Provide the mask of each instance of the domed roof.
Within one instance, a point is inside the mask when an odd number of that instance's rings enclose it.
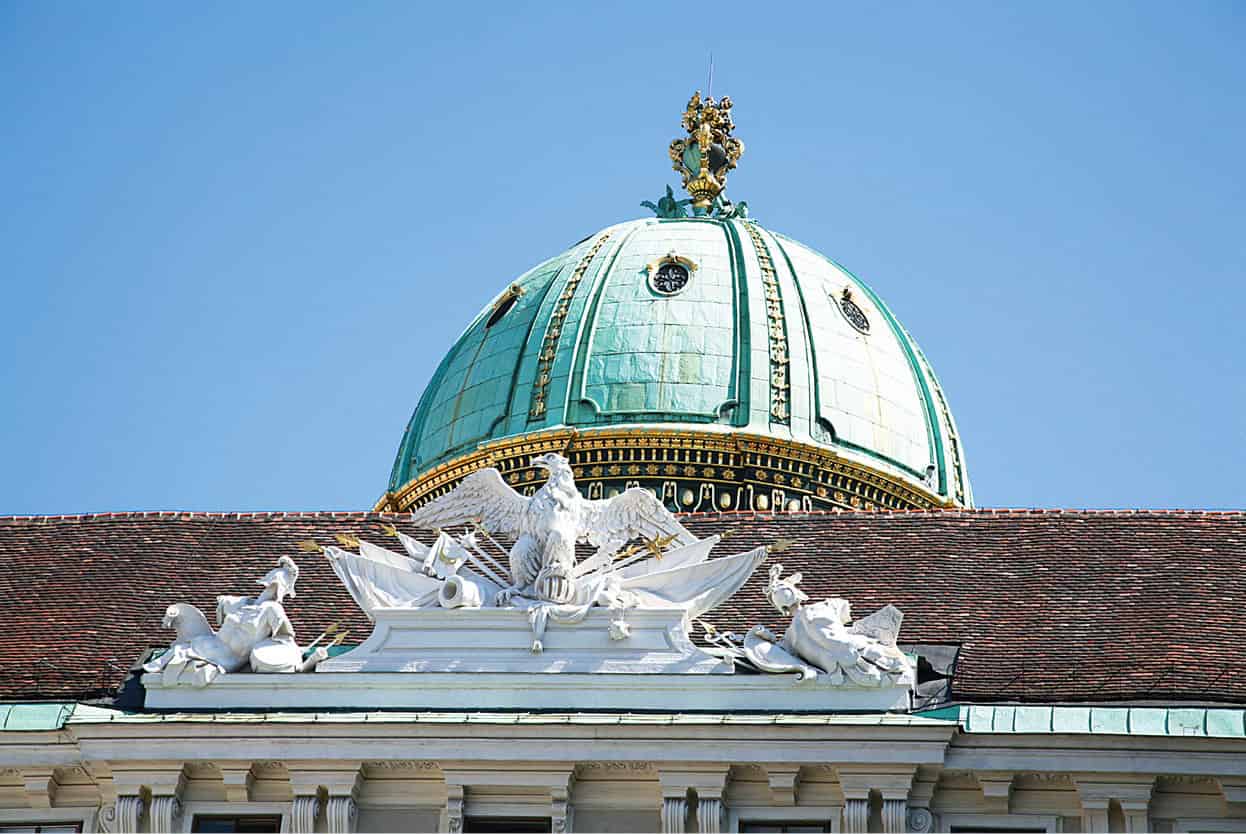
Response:
[[[606,228],[522,275],[477,315],[441,362],[408,423],[381,507],[406,508],[448,488],[472,468],[511,459],[509,479],[520,487],[528,477],[524,456],[546,448],[578,448],[577,476],[610,488],[645,482],[682,509],[704,508],[705,483],[717,484],[708,498],[716,508],[796,506],[970,506],[972,498],[955,423],[933,372],[918,346],[873,291],[827,256],[748,220],[696,217],[639,219]],[[747,496],[735,485],[750,482]]]

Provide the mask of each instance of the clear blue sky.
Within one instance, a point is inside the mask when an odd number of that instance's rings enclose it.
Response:
[[[405,423],[438,360],[473,314],[521,271],[605,225],[646,213],[636,205],[675,181],[665,153],[689,93],[704,84],[708,53],[715,54],[715,94],[730,93],[747,151],[730,187],[762,223],[825,251],[872,284],[914,334],[939,373],[959,422],[979,503],[986,506],[1246,507],[1246,3],[807,4],[552,4],[5,2],[0,8],[0,281],[0,514],[141,510],[366,509],[381,494]]]

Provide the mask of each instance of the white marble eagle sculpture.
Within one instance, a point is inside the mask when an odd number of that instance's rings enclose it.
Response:
[[[481,469],[468,476],[453,490],[413,512],[412,521],[419,526],[434,528],[477,522],[489,532],[516,538],[509,552],[510,586],[499,593],[496,604],[503,607],[516,594],[558,604],[569,602],[575,595],[575,548],[578,541],[597,546],[596,560],[607,561],[622,547],[636,537],[663,544],[692,545],[698,541],[650,491],[636,486],[615,497],[595,501],[581,497],[567,458],[552,452],[532,458],[532,463],[549,471],[548,481],[530,498],[522,495],[507,484],[495,468]]]

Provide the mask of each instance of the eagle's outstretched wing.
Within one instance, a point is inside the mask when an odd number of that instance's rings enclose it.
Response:
[[[631,539],[641,537],[651,540],[664,539],[679,545],[694,544],[697,540],[649,490],[639,487],[633,487],[613,498],[598,500],[585,500],[580,517],[581,523],[580,535],[601,550],[617,549]]]
[[[492,467],[476,471],[465,478],[450,492],[413,511],[412,519],[417,526],[432,529],[468,523],[476,519],[491,533],[519,536],[522,517],[529,500],[507,485],[498,471]]]

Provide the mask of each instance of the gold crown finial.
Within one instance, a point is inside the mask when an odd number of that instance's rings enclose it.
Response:
[[[702,98],[698,90],[690,100],[682,117],[682,125],[688,134],[688,138],[679,138],[672,141],[668,150],[674,169],[681,174],[684,186],[692,198],[696,214],[706,214],[725,187],[728,172],[735,167],[744,150],[743,142],[731,135],[734,127],[731,115],[732,101],[725,95],[717,102],[711,97]]]

